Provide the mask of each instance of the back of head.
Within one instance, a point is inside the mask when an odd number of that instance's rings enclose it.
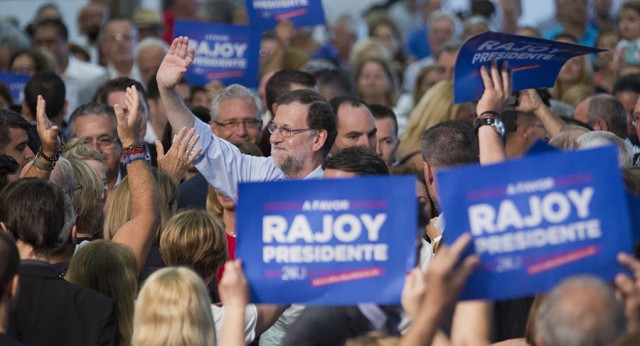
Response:
[[[421,150],[423,159],[436,168],[445,168],[454,166],[479,162],[477,141],[473,128],[468,122],[457,120],[453,120],[440,123],[426,130],[422,136],[421,143]]]
[[[309,73],[291,69],[285,69],[275,73],[268,81],[266,87],[266,96],[267,106],[272,115],[274,114],[273,104],[283,95],[292,90],[292,84],[297,84],[311,89],[316,86],[315,79]]]
[[[599,279],[588,276],[575,276],[564,281],[553,289],[543,301],[538,310],[535,320],[536,339],[542,341],[545,346],[583,346],[610,345],[626,331],[626,321],[623,310],[610,287]]]
[[[624,140],[623,140],[611,132],[601,131],[590,131],[579,136],[576,140],[576,147],[580,149],[587,149],[600,147],[615,144],[617,149],[619,167],[628,167],[633,165],[633,152]]]
[[[50,182],[35,178],[22,178],[7,185],[0,196],[0,222],[3,222],[15,240],[22,242],[32,247],[34,254],[48,256],[58,242],[58,237],[64,225],[64,195],[62,189]]]
[[[19,252],[14,241],[8,233],[0,229],[0,302],[3,300],[6,293],[13,278],[17,275],[20,262]]]
[[[135,256],[129,247],[115,242],[103,240],[95,240],[79,249],[72,257],[66,277],[66,280],[77,285],[92,289],[112,299],[116,303],[118,324],[120,336],[120,344],[128,345],[132,334],[134,303],[137,291],[137,266]]]
[[[377,154],[367,147],[353,146],[355,147],[348,147],[334,154],[326,159],[323,164],[323,169],[331,169],[354,173],[359,176],[378,175],[389,175],[389,171],[386,164]]]
[[[152,345],[215,345],[215,331],[210,300],[205,286],[201,279],[190,269],[178,267],[167,267],[154,272],[145,282],[138,296],[134,318],[134,329],[132,344],[137,346]]]
[[[220,219],[205,211],[197,210],[187,210],[177,214],[168,221],[163,227],[160,243],[160,251],[166,264],[170,266],[189,266],[204,279],[210,277],[222,266],[227,259],[227,245],[224,225]]]
[[[590,123],[600,118],[605,119],[609,127],[608,131],[612,132],[621,138],[627,138],[627,122],[626,124],[627,112],[623,105],[615,96],[608,94],[597,94],[589,98],[590,100],[588,110],[588,114],[587,116]]]
[[[336,123],[336,118],[330,103],[326,101],[323,97],[313,90],[303,89],[299,89],[287,93],[278,98],[276,102],[280,105],[287,105],[296,102],[304,105],[308,105],[309,109],[307,119],[307,124],[310,129],[327,131],[327,138],[322,149],[325,155],[329,152],[335,140],[337,134]]]
[[[100,222],[103,221],[102,210],[103,203],[101,203],[105,192],[105,186],[99,174],[90,166],[79,159],[71,159],[70,161],[73,169],[73,173],[78,189],[75,190],[75,195],[76,225],[78,232],[85,234],[91,234],[97,237],[101,227]]]
[[[36,116],[38,95],[42,95],[42,96],[46,102],[45,112],[49,118],[56,118],[63,115],[66,98],[66,91],[64,83],[60,77],[56,73],[48,71],[41,72],[34,74],[24,88],[24,95],[25,101],[29,110],[32,115]]]
[[[108,104],[108,99],[110,94],[114,92],[125,92],[126,88],[130,87],[134,84],[140,95],[140,102],[146,105],[147,103],[146,90],[141,83],[133,79],[126,77],[119,77],[110,80],[101,85],[96,92],[92,101],[97,103]]]

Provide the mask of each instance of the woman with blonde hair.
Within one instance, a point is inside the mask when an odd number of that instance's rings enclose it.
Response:
[[[146,281],[139,293],[135,306],[132,346],[157,345],[191,345],[195,346],[204,345],[216,345],[216,335],[210,300],[205,286],[201,278],[190,269],[182,267],[167,267],[154,272]]]
[[[131,341],[133,326],[134,302],[137,291],[137,270],[136,259],[131,249],[124,245],[109,241],[97,240],[87,244],[78,250],[72,259],[66,276],[66,280],[77,285],[92,289],[112,299],[116,304],[118,327],[120,338],[120,345],[130,345]]]
[[[421,138],[424,131],[441,122],[452,120],[467,120],[471,121],[471,113],[469,103],[453,104],[453,82],[449,80],[442,80],[429,89],[422,97],[412,112],[405,130],[400,137],[400,143],[396,155],[398,159],[398,164],[411,163],[419,169],[422,169],[421,146]]]
[[[75,194],[75,209],[77,217],[76,222],[76,243],[80,244],[85,241],[89,241],[101,237],[102,223],[104,220],[103,208],[106,197],[106,185],[97,172],[84,161],[74,159],[70,159],[71,167],[73,168],[76,185]]]

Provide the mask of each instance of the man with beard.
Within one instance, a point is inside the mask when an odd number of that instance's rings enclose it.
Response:
[[[274,117],[268,126],[271,136],[270,140],[272,157],[268,158],[244,155],[232,144],[212,134],[209,125],[198,120],[189,110],[182,100],[175,87],[194,58],[194,51],[188,48],[188,37],[179,37],[174,40],[157,73],[158,86],[171,126],[175,129],[195,127],[196,131],[200,138],[197,145],[203,148],[202,153],[194,161],[197,169],[204,175],[208,182],[222,193],[235,199],[238,183],[250,181],[270,181],[284,179],[305,179],[322,177],[322,162],[333,144],[336,134],[335,117],[330,105],[318,93],[308,90],[295,90],[284,95],[278,99]]]

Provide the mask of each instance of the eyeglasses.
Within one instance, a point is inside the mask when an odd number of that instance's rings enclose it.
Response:
[[[233,120],[225,121],[223,122],[213,121],[216,125],[224,127],[226,129],[234,129],[239,127],[243,125],[247,128],[253,129],[258,127],[261,123],[261,121],[256,119],[246,119],[241,121]]]
[[[108,42],[113,42],[126,41],[128,42],[133,40],[134,38],[134,36],[129,34],[125,34],[119,33],[118,34],[112,35],[107,37],[105,41]]]
[[[102,148],[107,149],[112,147],[115,145],[117,137],[101,136],[102,137],[98,137],[95,141],[89,138],[84,138],[82,141],[83,144],[94,147],[95,148]]]
[[[632,123],[635,127],[638,123],[639,125],[640,118],[640,114],[632,114],[631,118],[632,122]]]
[[[285,127],[279,127],[273,123],[269,123],[267,126],[268,131],[272,134],[279,130],[279,134],[284,138],[289,138],[293,136],[295,134],[307,131],[314,130],[309,128],[305,129],[289,129]]]

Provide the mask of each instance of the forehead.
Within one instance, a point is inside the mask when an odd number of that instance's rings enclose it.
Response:
[[[255,105],[250,99],[243,97],[236,97],[220,102],[218,109],[218,120],[238,119],[251,118],[256,118],[256,114],[257,110]]]
[[[368,61],[368,62],[364,64],[362,68],[362,72],[375,73],[381,73],[385,74],[386,72],[384,67],[381,62],[375,61]]]
[[[341,131],[349,131],[355,129],[364,129],[367,133],[375,127],[375,121],[369,109],[363,106],[355,107],[348,103],[340,105],[337,112],[338,128]]]
[[[106,29],[108,33],[112,34],[121,33],[127,33],[131,32],[132,28],[130,24],[126,21],[116,21],[109,23],[109,24]]]
[[[36,27],[34,31],[34,38],[45,37],[57,37],[58,35],[57,29],[53,26],[48,25],[44,26]]]
[[[395,133],[395,128],[393,120],[390,118],[384,118],[380,119],[375,119],[375,122],[377,130],[377,134],[382,137],[389,136],[393,136]]]
[[[349,172],[337,169],[335,169],[329,168],[324,171],[323,176],[325,179],[338,178],[350,178],[355,177],[358,175],[352,172]]]
[[[94,114],[82,116],[77,118],[74,124],[74,129],[77,137],[95,138],[106,135],[109,136],[113,136],[114,135],[112,126],[110,118],[106,115],[101,115]]]
[[[304,128],[307,126],[308,115],[309,105],[304,105],[298,102],[291,102],[293,103],[279,105],[276,110],[276,113],[273,122],[278,126],[288,126],[295,129]]]
[[[9,127],[9,132],[10,146],[12,145],[16,145],[20,143],[25,142],[28,140],[27,132],[22,128],[16,127]]]
[[[126,93],[123,91],[113,91],[108,94],[107,100],[107,104],[110,106],[114,106],[115,104],[119,104],[123,106],[124,107],[126,99]]]

